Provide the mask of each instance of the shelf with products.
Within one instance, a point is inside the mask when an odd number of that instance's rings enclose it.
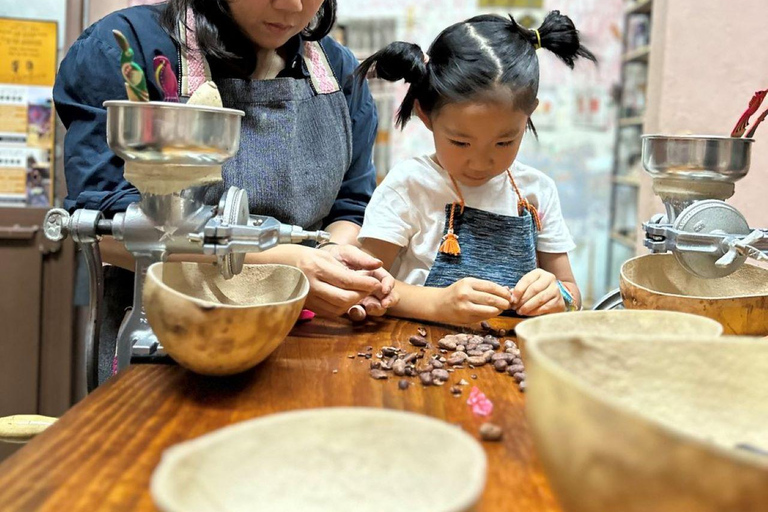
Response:
[[[648,14],[652,11],[653,0],[635,0],[633,1],[628,1],[625,7],[625,12],[630,15],[633,14]]]
[[[635,49],[623,55],[622,59],[625,63],[648,62],[650,55],[650,46],[646,45]]]
[[[339,20],[332,35],[338,42],[350,49],[358,61],[362,61],[396,40],[398,23],[396,18],[350,18]],[[394,117],[398,92],[397,85],[374,77],[369,77],[368,81],[371,94],[375,102],[379,120],[378,130],[373,150],[373,158],[377,173],[377,180],[381,181],[391,167],[391,142],[394,129]]]
[[[618,269],[623,261],[634,256],[639,228],[638,223],[637,205],[640,185],[641,145],[646,107],[648,69],[653,57],[651,37],[652,0],[627,0],[625,4],[625,29],[622,54],[621,83],[616,96],[617,107],[616,136],[613,171],[611,178],[611,197],[609,215],[609,224],[611,231],[606,272],[608,285],[613,288],[618,282]]]

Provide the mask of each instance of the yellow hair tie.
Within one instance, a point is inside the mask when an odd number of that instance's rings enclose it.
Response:
[[[537,29],[533,29],[533,30],[536,35],[537,39],[537,43],[535,46],[535,50],[538,50],[542,48],[542,45],[540,33]]]

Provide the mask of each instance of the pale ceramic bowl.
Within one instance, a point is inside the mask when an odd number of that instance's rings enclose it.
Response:
[[[768,508],[768,453],[760,454],[736,446],[743,444],[768,451],[768,342],[758,338],[723,338],[700,341],[695,336],[657,339],[644,336],[624,338],[563,336],[530,339],[527,348],[527,413],[536,448],[554,490],[566,512],[765,512]]]
[[[157,506],[165,512],[242,512],[256,510],[274,512],[370,512],[374,511],[459,512],[474,510],[485,486],[487,463],[481,444],[458,427],[423,415],[382,409],[362,408],[326,408],[276,414],[234,425],[166,450],[151,479],[151,492]]]
[[[649,254],[629,260],[622,265],[620,285],[624,306],[629,309],[660,310],[687,312],[708,317],[718,321],[724,326],[725,334],[768,336],[768,269],[746,264],[729,276],[717,279],[704,279],[691,274],[679,265],[673,254]]]
[[[215,265],[186,262],[153,264],[148,270],[144,287],[143,298],[148,321],[158,339],[170,356],[181,365],[197,373],[208,375],[231,375],[250,369],[268,357],[286,337],[298,318],[309,290],[308,279],[298,268],[281,265],[246,265],[241,273],[230,280],[225,280]]]
[[[535,337],[558,335],[574,335],[578,334],[619,336],[632,335],[642,335],[650,339],[656,336],[671,335],[688,335],[700,337],[717,337],[723,333],[723,328],[718,322],[701,316],[676,312],[654,311],[612,310],[608,311],[584,311],[552,314],[525,320],[518,325],[515,330],[519,342],[523,348],[529,340]]]

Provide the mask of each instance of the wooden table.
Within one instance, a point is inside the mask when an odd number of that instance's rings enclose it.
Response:
[[[426,388],[416,382],[406,391],[398,390],[398,377],[380,382],[369,377],[369,360],[357,356],[369,346],[406,345],[409,337],[416,333],[416,323],[387,319],[353,327],[349,323],[317,321],[298,327],[269,359],[253,370],[232,378],[205,378],[171,365],[134,365],[104,385],[67,413],[57,423],[0,466],[0,510],[102,511],[155,510],[149,491],[149,480],[165,448],[233,423],[276,412],[305,408],[340,406],[373,406],[417,412],[459,424],[474,436],[483,420],[474,416],[466,402],[471,386],[476,384],[495,404],[491,420],[505,429],[502,443],[484,443],[489,463],[488,479],[480,511],[560,511],[535,456],[524,414],[524,397],[509,375],[496,373],[490,366],[455,371],[448,385]],[[448,388],[463,377],[470,383],[459,398],[454,397]],[[434,343],[449,330],[427,325],[428,337]]]

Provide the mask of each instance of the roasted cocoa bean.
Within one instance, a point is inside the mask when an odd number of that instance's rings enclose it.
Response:
[[[384,380],[388,379],[388,375],[385,371],[378,369],[374,369],[370,371],[370,373],[371,377],[377,380]]]
[[[491,360],[492,356],[496,353],[492,350],[487,350],[489,351],[484,352],[483,357],[485,358],[486,362],[486,363],[491,362]]]
[[[527,387],[526,382],[527,381],[523,381],[518,384],[519,389],[521,392],[525,392]]]
[[[395,375],[400,376],[404,376],[405,374],[406,362],[405,364],[404,360],[398,359],[393,364],[392,368]]]
[[[508,367],[508,363],[504,360],[498,360],[494,362],[494,367],[497,372],[502,373],[506,371]]]
[[[410,353],[409,355],[408,353],[404,359],[407,365],[413,362],[418,358],[419,354],[417,353]]]
[[[408,389],[409,385],[409,383],[406,379],[402,379],[398,381],[398,386],[400,390],[404,390]]]
[[[468,358],[468,360],[467,360],[469,364],[477,367],[478,366],[482,366],[486,364],[486,360],[485,357],[481,356],[473,356]]]
[[[422,336],[411,336],[409,339],[409,343],[414,346],[419,347],[426,347],[428,343],[426,339]]]
[[[434,368],[431,364],[427,364],[416,368],[417,372],[420,373],[431,372]]]
[[[424,386],[428,386],[432,384],[432,374],[429,372],[424,372],[419,374],[419,377],[421,382]]]
[[[479,350],[485,352],[489,350],[493,350],[493,346],[487,343],[481,343],[483,344],[479,344],[476,348],[476,350]]]
[[[417,375],[417,373],[415,369],[416,368],[411,365],[407,367],[406,368],[405,372],[406,376],[413,377]]]
[[[507,334],[507,333],[506,329],[500,328],[497,333],[499,338],[502,338],[506,336]]]
[[[457,345],[457,349],[456,350],[460,352],[465,352],[466,350],[466,346],[464,345]]]
[[[383,347],[381,350],[382,354],[387,357],[391,357],[397,355],[398,351],[399,350],[395,347],[387,346],[388,347]]]
[[[446,337],[438,341],[438,346],[442,349],[448,350],[455,351],[457,347],[457,344],[455,340],[446,340]]]
[[[516,343],[515,342],[511,340],[507,340],[504,344],[504,348],[507,349],[514,348],[518,348]]]
[[[521,358],[517,357],[515,357],[512,362],[512,364],[516,364],[522,365],[524,364]]]
[[[522,382],[526,380],[526,376],[525,372],[518,372],[513,375],[513,376],[518,383]]]
[[[434,361],[430,362],[434,369],[441,369],[444,367],[444,363],[438,360],[434,360]]]
[[[510,376],[514,376],[516,373],[523,372],[525,370],[523,365],[519,365],[511,364],[508,368],[507,370]]]
[[[474,350],[476,350],[478,345],[477,343],[470,343],[466,345],[466,348],[467,352]]]
[[[450,375],[446,370],[440,369],[436,369],[431,372],[433,382],[439,380],[445,381],[449,380],[450,376]]]
[[[514,359],[512,355],[511,354],[501,353],[495,353],[492,357],[492,361],[494,362],[500,360],[502,360],[508,363],[509,363]]]
[[[485,423],[480,426],[479,432],[480,436],[483,441],[494,442],[500,441],[503,436],[503,432],[502,428],[494,424],[490,423]]]
[[[456,352],[449,357],[447,361],[448,365],[454,366],[462,364],[467,360],[469,356],[463,352]]]
[[[482,321],[480,325],[483,330],[488,331],[492,330],[492,328],[488,321]]]
[[[483,356],[484,354],[484,352],[480,350],[471,350],[467,352],[467,355],[476,357],[479,356]]]

